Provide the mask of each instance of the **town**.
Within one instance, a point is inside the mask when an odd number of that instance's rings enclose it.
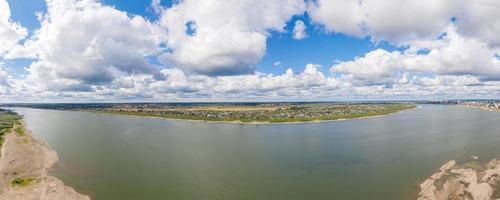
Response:
[[[389,103],[355,103],[347,104],[325,103],[311,103],[307,104],[293,103],[265,103],[263,104],[210,104],[176,105],[146,104],[120,104],[109,107],[102,107],[80,110],[95,112],[156,117],[179,119],[214,121],[249,122],[267,122],[271,123],[288,122],[300,122],[347,119],[388,114],[407,109],[414,108],[415,104]]]
[[[498,100],[441,100],[437,101],[429,101],[425,103],[431,104],[435,104],[452,105],[459,105],[475,107],[481,108],[493,111],[500,111],[500,101]]]

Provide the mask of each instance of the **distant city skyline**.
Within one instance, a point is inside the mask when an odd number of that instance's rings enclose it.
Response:
[[[479,0],[475,1],[455,0],[270,0],[263,1],[245,0],[220,1],[216,0],[146,0],[130,1],[108,0],[0,0],[0,103],[35,102],[218,102],[321,101],[420,100],[447,99],[500,99],[500,2],[493,0]]]

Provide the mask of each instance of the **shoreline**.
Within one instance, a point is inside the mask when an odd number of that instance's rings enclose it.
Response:
[[[4,136],[5,141],[1,148],[0,167],[0,200],[41,200],[45,199],[56,200],[90,200],[89,196],[81,194],[76,191],[71,187],[65,185],[62,180],[49,174],[59,162],[57,152],[50,148],[48,144],[34,137],[30,131],[26,129],[26,125],[23,121],[20,125],[24,127],[23,133],[17,133],[14,128],[9,134]]]
[[[479,106],[463,105],[457,105],[460,106],[468,108],[472,108],[484,110],[494,112],[500,112],[500,110],[492,109]]]
[[[500,160],[495,159],[488,161],[481,161],[478,156],[472,156],[471,158],[465,161],[459,162],[452,160],[441,166],[438,171],[431,175],[430,177],[420,184],[420,192],[417,200],[436,200],[459,199],[471,199],[475,200],[494,199],[498,198],[500,182]]]
[[[68,111],[85,112],[89,113],[109,115],[136,117],[156,119],[170,120],[177,121],[182,121],[200,123],[221,123],[226,124],[249,125],[276,125],[299,124],[312,124],[321,123],[336,122],[354,120],[361,119],[365,119],[379,117],[388,116],[419,108],[421,107],[417,104],[415,107],[404,109],[389,113],[358,117],[350,118],[342,118],[330,120],[322,120],[300,121],[281,122],[261,121],[253,121],[249,122],[237,121],[238,120],[233,121],[199,120],[191,119],[173,118],[153,116],[143,115],[139,115],[125,114],[106,112],[101,112],[86,110],[65,110]]]

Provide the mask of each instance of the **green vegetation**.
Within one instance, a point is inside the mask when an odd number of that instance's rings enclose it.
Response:
[[[13,187],[23,187],[28,186],[35,182],[36,180],[37,179],[33,177],[23,178],[17,177],[15,178],[11,181],[12,188]]]
[[[463,168],[467,168],[475,170],[481,171],[485,169],[485,166],[484,166],[477,161],[469,161],[471,162],[467,162],[462,165]]]
[[[14,128],[14,132],[17,134],[23,136],[21,135],[25,135],[25,130],[24,126],[21,121],[22,120],[18,120],[15,125]]]
[[[24,127],[21,122],[22,117],[15,113],[11,111],[0,109],[0,146],[3,144],[4,140],[4,136],[9,133],[14,129],[17,133],[17,131],[21,131],[22,134],[24,134]]]
[[[193,120],[216,121],[239,122],[267,122],[271,123],[292,122],[324,121],[329,120],[351,119],[356,118],[390,114],[403,110],[414,108],[415,104],[391,103],[382,103],[372,104],[368,103],[362,104],[343,104],[323,103],[309,104],[278,103],[274,104],[260,104],[248,106],[218,105],[169,106],[161,107],[145,107],[130,105],[107,108],[85,109],[87,111],[106,113],[120,114],[140,116],[146,116],[167,118]]]

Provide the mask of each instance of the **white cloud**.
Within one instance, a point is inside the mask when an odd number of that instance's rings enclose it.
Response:
[[[315,23],[325,26],[326,30],[359,37],[371,37],[373,41],[377,42],[382,41],[388,41],[397,45],[406,45],[413,40],[434,38],[438,36],[447,25],[454,19],[457,26],[457,31],[461,34],[479,39],[494,47],[500,47],[500,41],[498,34],[500,31],[500,2],[496,0],[477,0],[473,1],[461,0],[349,0],[319,0],[309,2],[308,12]]]
[[[283,63],[281,61],[277,61],[273,63],[274,64],[272,65],[276,67],[281,65]]]
[[[367,30],[367,34],[371,36],[374,41],[380,41],[382,40],[394,42],[397,44],[402,43],[416,39],[437,37],[450,22],[453,16],[457,14],[458,10],[458,3],[462,0],[386,0],[382,1],[378,0],[363,0],[361,5],[365,18],[364,24]]]
[[[445,35],[441,39],[433,40],[424,40],[414,41],[408,50],[404,52],[395,51],[389,52],[382,49],[378,49],[368,53],[363,57],[359,57],[351,61],[342,62],[334,65],[329,69],[333,73],[337,73],[349,78],[356,83],[363,85],[382,84],[393,84],[407,79],[409,75],[429,74],[438,75],[467,76],[474,76],[485,81],[500,80],[500,62],[496,55],[496,50],[491,48],[487,44],[475,39],[462,36],[458,34],[455,27],[452,24],[447,30]],[[429,51],[426,53],[418,53],[421,51]]]
[[[2,66],[2,62],[0,62],[0,99],[4,99],[9,98],[14,96],[13,92],[16,90],[12,87],[12,78],[8,73]]]
[[[429,48],[430,52],[426,55],[419,55],[414,58],[409,60],[408,62],[421,70],[427,70],[440,75],[472,75],[481,77],[485,79],[495,79],[500,80],[500,61],[496,56],[497,51],[491,48],[485,43],[479,40],[459,35],[454,27],[452,25],[446,33],[446,36],[441,40],[445,42],[443,46],[434,48],[434,49]]]
[[[496,47],[500,47],[500,37],[498,37],[500,30],[500,1],[494,0],[476,0],[474,1],[466,1],[469,3],[461,9],[464,11],[458,16],[457,20],[456,20],[459,32],[465,35],[474,37],[479,38],[484,41],[491,45]]]
[[[214,99],[234,99],[238,100],[253,99],[268,99],[279,98],[284,99],[292,97],[297,99],[304,98],[311,98],[328,96],[332,93],[318,93],[318,90],[333,90],[339,87],[339,81],[333,78],[329,78],[318,70],[319,65],[309,64],[305,67],[304,72],[296,73],[289,69],[281,75],[277,75],[258,73],[250,75],[227,76],[213,77],[202,75],[189,75],[178,69],[164,69],[162,71],[168,79],[153,82],[149,87],[153,92],[152,96],[156,98],[164,98],[167,96],[174,97]]]
[[[398,82],[396,81],[403,77],[399,69],[402,67],[401,62],[403,57],[399,51],[389,52],[381,49],[377,49],[368,53],[363,57],[356,58],[355,60],[343,62],[336,64],[329,69],[333,73],[338,73],[344,76],[348,77],[357,84],[365,85],[382,84]]]
[[[0,0],[0,57],[2,56],[16,46],[18,42],[26,37],[28,33],[26,29],[19,24],[11,21],[11,14],[8,2],[5,0]]]
[[[321,72],[318,65],[308,64],[302,72],[296,73],[290,69],[283,73],[278,75],[259,73],[250,75],[224,76],[217,77],[202,75],[188,74],[177,68],[164,69],[160,72],[166,76],[165,80],[158,81],[148,74],[126,75],[120,76],[109,84],[96,86],[92,84],[92,92],[70,88],[66,90],[47,90],[37,87],[35,83],[26,80],[22,82],[9,80],[12,86],[14,93],[10,93],[6,97],[16,97],[25,101],[46,99],[62,101],[85,101],[106,100],[111,101],[116,100],[125,101],[129,100],[140,101],[253,101],[279,100],[285,101],[296,100],[335,100],[372,99],[413,99],[461,97],[465,96],[470,97],[492,98],[500,95],[500,81],[493,81],[483,82],[477,76],[465,75],[405,76],[390,85],[381,84],[359,85],[348,76],[332,77]]]
[[[161,13],[163,9],[161,6],[161,0],[152,0],[151,3],[151,7],[156,14],[161,14]]]
[[[37,59],[29,68],[28,80],[36,82],[48,90],[73,90],[90,91],[91,85],[97,85],[109,83],[121,75],[138,74],[153,74],[159,79],[161,75],[158,69],[147,61],[145,57],[156,54],[161,34],[160,29],[139,16],[129,17],[126,13],[92,0],[77,1],[73,0],[47,0],[48,11],[43,17],[40,29],[36,31],[34,36],[28,40],[23,48],[14,49],[10,54],[11,57],[33,57]]]
[[[213,0],[198,1],[194,0],[185,0],[164,11],[159,24],[168,30],[167,45],[172,51],[164,54],[159,58],[163,63],[170,66],[178,67],[188,72],[212,75],[229,75],[253,73],[255,64],[264,56],[266,49],[266,40],[269,35],[269,30],[282,31],[289,19],[294,15],[303,13],[305,8],[304,0],[270,0],[266,1],[238,0],[223,1]],[[196,29],[187,34],[188,24],[194,24]]]
[[[303,21],[301,20],[297,20],[295,23],[295,25],[293,31],[293,37],[295,40],[299,40],[304,39],[308,37],[306,30],[306,27]]]
[[[308,10],[314,22],[324,25],[328,31],[337,32],[360,37],[370,36],[375,42],[384,41],[389,41],[396,45],[405,44],[413,39],[430,38],[437,37],[440,32],[450,23],[451,19],[460,13],[460,8],[468,6],[470,3],[465,4],[463,0],[441,0],[439,1],[431,0],[328,0],[319,0],[315,3],[310,3]]]
[[[314,3],[312,2],[309,4],[308,11],[314,21],[325,26],[327,30],[335,32],[345,33],[351,35],[360,36],[364,34],[362,28],[365,17],[360,4],[360,0],[319,0]]]
[[[10,98],[21,98],[25,101],[46,99],[59,99],[96,100],[100,99],[111,100],[138,99],[159,101],[190,100],[197,100],[201,99],[210,100],[277,100],[303,99],[328,98],[338,93],[334,90],[344,91],[341,87],[343,83],[337,79],[328,77],[318,70],[318,65],[308,64],[302,72],[296,74],[289,68],[285,73],[277,75],[258,73],[250,75],[226,76],[213,77],[204,75],[188,74],[177,68],[164,69],[160,72],[167,78],[163,80],[155,80],[152,75],[143,74],[119,76],[109,84],[101,85],[88,85],[92,91],[88,91],[85,85],[60,82],[53,87],[60,86],[57,90],[49,90],[37,86],[38,83],[27,79],[20,80],[13,82],[16,94],[10,94]],[[83,88],[70,88],[79,86]]]
[[[433,86],[437,87],[448,86],[465,86],[478,85],[482,84],[478,77],[476,77],[468,75],[459,76],[447,75],[442,75],[444,76],[426,77],[415,77],[412,81],[413,84],[423,86]]]
[[[2,65],[3,65],[1,61],[0,64],[0,86],[3,87],[8,86],[7,80],[8,76],[7,72],[3,69]]]
[[[40,16],[41,28],[34,31],[33,37],[25,38],[28,32],[10,19],[10,11],[5,0],[0,0],[0,44],[0,55],[3,59],[22,58],[32,58],[36,60],[27,70],[27,78],[13,78],[0,66],[0,100],[13,99],[29,101],[50,100],[147,100],[154,101],[213,100],[217,101],[258,100],[321,100],[382,99],[449,97],[500,97],[500,62],[497,56],[499,52],[496,2],[492,0],[465,1],[461,0],[432,1],[398,0],[329,0],[310,1],[308,6],[301,0],[271,0],[267,1],[237,0],[221,1],[211,0],[201,1],[187,0],[175,2],[172,8],[162,8],[159,0],[152,0],[151,8],[160,15],[158,21],[151,22],[140,16],[134,16],[110,6],[105,6],[96,0],[46,0],[48,11]],[[330,69],[331,74],[322,73],[320,65],[307,64],[303,71],[295,72],[290,69],[278,74],[256,72],[254,67],[266,54],[266,40],[276,32],[287,33],[284,29],[294,15],[302,15],[306,8],[314,23],[324,25],[326,30],[361,37],[371,37],[373,41],[387,40],[397,45],[404,51],[378,49],[349,61],[336,61]],[[292,35],[296,40],[307,37],[305,23],[297,19]],[[151,60],[158,58],[163,66],[155,66]],[[2,30],[7,30],[8,36],[4,36]],[[309,32],[319,30],[308,27]],[[456,17],[455,23],[451,22],[451,17]],[[281,61],[272,65],[281,66]]]

